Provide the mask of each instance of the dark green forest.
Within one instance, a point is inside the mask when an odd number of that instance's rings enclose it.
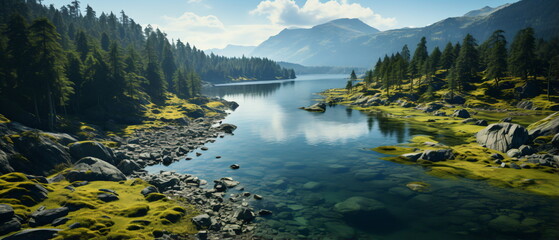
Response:
[[[51,5],[47,7],[34,0],[2,0],[0,5],[0,98],[2,113],[9,117],[34,126],[53,128],[60,114],[81,115],[93,120],[103,121],[109,118],[125,123],[135,121],[133,116],[140,111],[141,104],[147,101],[162,102],[167,91],[185,99],[198,96],[203,82],[218,83],[241,79],[258,80],[296,78],[293,70],[283,68],[273,61],[264,58],[229,58],[213,55],[206,55],[203,51],[180,40],[169,41],[165,33],[150,26],[143,28],[122,11],[118,14],[111,13],[98,13],[88,4],[83,12],[79,0],[57,9]]]
[[[364,82],[370,86],[382,87],[388,95],[398,92],[405,92],[418,95],[423,100],[434,100],[434,91],[441,90],[446,90],[451,99],[455,95],[475,90],[480,83],[486,81],[492,81],[485,94],[506,99],[520,99],[524,97],[532,97],[541,94],[559,94],[553,90],[557,87],[557,80],[559,76],[559,38],[553,38],[547,41],[535,38],[533,28],[526,28],[517,32],[512,42],[508,42],[502,30],[497,30],[486,40],[481,44],[470,34],[466,35],[461,43],[448,43],[442,51],[436,46],[429,54],[425,37],[421,38],[412,56],[407,45],[403,46],[401,51],[378,60],[373,69],[366,72]],[[517,87],[510,83],[519,83],[522,87],[511,92],[502,90]],[[530,93],[521,92],[527,87],[531,89]],[[509,81],[503,85],[503,79],[518,81]],[[527,93],[532,96],[522,96]]]

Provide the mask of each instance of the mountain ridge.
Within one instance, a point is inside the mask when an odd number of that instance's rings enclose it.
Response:
[[[534,28],[537,37],[547,39],[556,36],[559,31],[559,20],[555,17],[559,15],[559,1],[553,0],[523,0],[512,4],[507,4],[494,8],[486,7],[468,12],[464,16],[447,18],[422,28],[403,28],[364,34],[349,34],[354,31],[338,27],[334,23],[339,19],[307,29],[285,30],[263,42],[252,51],[251,55],[269,58],[278,61],[290,62],[308,66],[344,66],[371,67],[378,58],[397,52],[406,43],[412,52],[422,36],[427,37],[427,46],[430,52],[435,46],[442,48],[448,42],[460,42],[465,35],[469,33],[473,35],[479,43],[484,41],[496,30],[500,29],[505,31],[506,38],[510,42],[518,30],[528,27]],[[323,33],[326,27],[334,27],[331,33]],[[350,35],[339,36],[336,31],[342,30]]]

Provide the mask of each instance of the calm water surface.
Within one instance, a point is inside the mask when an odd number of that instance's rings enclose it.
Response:
[[[275,81],[220,85],[206,90],[205,95],[222,98],[239,103],[240,107],[223,121],[239,126],[232,136],[227,136],[205,146],[210,148],[199,157],[189,154],[194,160],[178,162],[166,167],[161,165],[149,167],[148,171],[172,170],[196,175],[209,181],[229,176],[240,182],[246,191],[262,195],[265,200],[252,200],[251,204],[257,210],[262,208],[274,211],[272,216],[258,219],[260,226],[258,234],[268,238],[283,239],[559,239],[559,217],[558,200],[494,187],[482,182],[463,179],[459,180],[444,180],[427,175],[422,167],[411,165],[402,165],[379,159],[385,155],[368,150],[378,146],[404,143],[419,132],[398,121],[392,121],[381,114],[368,115],[339,106],[329,107],[325,113],[310,113],[297,108],[312,104],[318,97],[315,93],[331,88],[345,87],[345,75],[307,75],[292,81]],[[381,203],[387,209],[369,214],[344,215],[335,210],[335,205],[355,196],[373,199]],[[415,181],[430,183],[432,191],[424,193],[412,192],[405,185]],[[241,168],[237,170],[228,169],[230,164],[240,164]],[[240,193],[236,189],[227,193]]]

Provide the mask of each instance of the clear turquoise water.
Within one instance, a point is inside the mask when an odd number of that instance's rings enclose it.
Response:
[[[313,94],[327,89],[346,86],[345,76],[333,75],[307,75],[292,81],[253,82],[248,83],[223,85],[206,90],[206,95],[219,97],[239,103],[240,107],[223,121],[239,126],[234,134],[205,145],[210,149],[198,157],[191,153],[193,160],[178,162],[166,167],[161,165],[149,167],[148,171],[172,170],[196,175],[209,181],[227,176],[239,181],[246,191],[262,195],[265,200],[250,202],[256,209],[265,208],[275,212],[272,216],[258,219],[260,226],[258,234],[268,238],[285,239],[559,239],[559,201],[555,199],[490,186],[483,182],[464,179],[458,180],[444,180],[427,175],[422,167],[411,165],[402,165],[378,159],[385,156],[368,149],[379,146],[405,143],[412,135],[422,133],[410,128],[404,123],[391,120],[379,114],[368,115],[339,106],[329,107],[325,113],[310,113],[297,108],[312,104],[318,96]],[[334,210],[334,205],[356,195],[379,201],[387,208],[380,214],[344,216]],[[431,191],[426,193],[413,192],[406,188],[406,183],[420,181],[431,184]],[[229,169],[230,164],[240,164],[241,168],[237,170]],[[228,193],[240,193],[236,189]]]

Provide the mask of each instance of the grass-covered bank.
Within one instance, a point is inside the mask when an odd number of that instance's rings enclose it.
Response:
[[[535,193],[553,196],[559,196],[559,175],[556,168],[526,162],[521,158],[510,157],[505,153],[480,146],[476,141],[475,134],[490,124],[499,122],[505,118],[511,117],[514,123],[527,127],[554,112],[549,110],[533,110],[519,109],[512,106],[513,102],[500,101],[500,106],[492,105],[487,101],[492,96],[486,96],[485,100],[472,94],[466,96],[466,104],[462,105],[452,105],[442,101],[436,103],[443,106],[435,111],[428,112],[421,110],[433,103],[428,101],[421,103],[411,100],[405,94],[398,98],[390,98],[383,93],[382,89],[366,88],[363,84],[359,83],[350,90],[346,89],[331,89],[322,93],[325,103],[345,105],[350,108],[372,114],[382,114],[392,121],[399,121],[408,125],[410,130],[410,134],[414,136],[410,142],[396,146],[386,146],[377,148],[373,150],[390,155],[384,159],[405,164],[418,164],[425,167],[427,173],[438,177],[451,179],[464,178],[483,180],[497,186],[515,188]],[[435,162],[424,160],[414,161],[400,155],[408,153],[421,153],[427,150],[438,150],[440,149],[451,149],[454,155],[453,159]],[[466,109],[476,121],[467,122],[465,118],[453,117],[452,115],[456,109]],[[532,145],[548,144],[553,136],[542,136],[533,141]],[[474,100],[485,105],[485,109],[464,106]],[[496,153],[504,158],[498,161],[491,156]],[[523,165],[521,169],[501,166],[509,166],[513,164],[517,166]],[[475,125],[478,120],[486,120],[485,124]],[[542,100],[542,95],[530,100]],[[551,105],[545,98],[546,105]]]

